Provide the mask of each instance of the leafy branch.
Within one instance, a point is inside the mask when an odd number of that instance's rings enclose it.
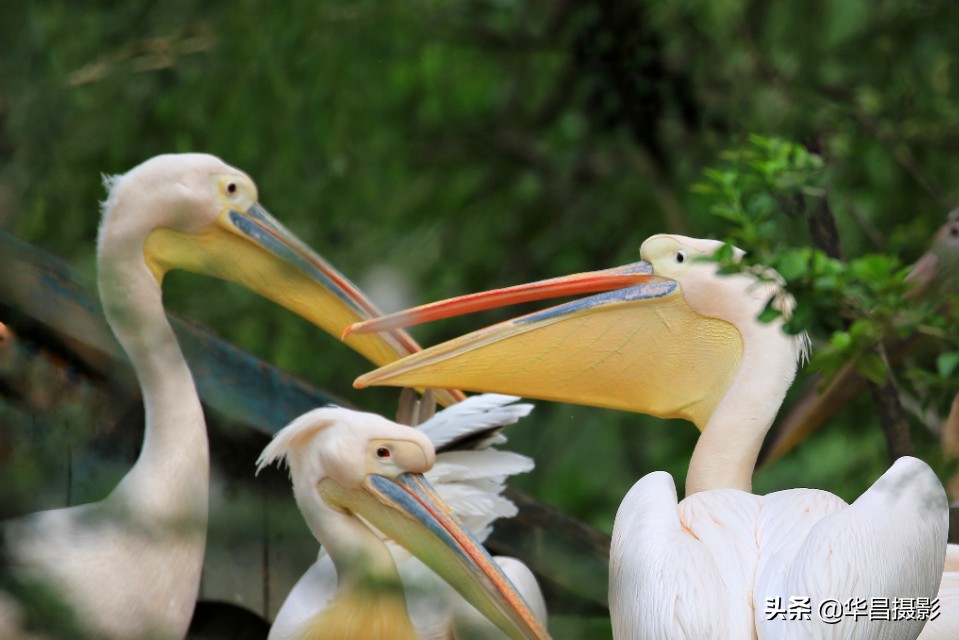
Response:
[[[750,248],[743,261],[736,261],[731,247],[714,256],[724,274],[747,270],[761,274],[759,265],[773,268],[786,283],[796,305],[783,323],[787,333],[808,333],[818,344],[809,367],[822,373],[828,380],[849,363],[874,386],[875,399],[903,385],[925,405],[935,403],[941,409],[943,398],[951,399],[959,388],[952,375],[959,366],[959,324],[940,299],[926,294],[909,275],[912,270],[893,255],[869,254],[842,261],[837,238],[812,237],[812,246],[796,246],[797,230],[789,228],[793,219],[808,219],[811,235],[830,235],[815,227],[813,218],[820,214],[835,229],[828,206],[825,167],[821,157],[802,146],[780,139],[751,136],[746,147],[722,153],[720,165],[705,171],[705,179],[693,188],[708,200],[710,212],[730,223],[727,243]],[[887,356],[888,346],[913,339],[917,336],[933,337],[940,353],[931,369],[909,367],[898,381],[892,377]],[[768,323],[784,315],[772,299],[759,319]],[[896,349],[896,358],[910,350]]]

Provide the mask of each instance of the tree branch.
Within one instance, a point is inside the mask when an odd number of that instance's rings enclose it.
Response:
[[[888,454],[891,462],[903,456],[912,454],[914,450],[910,435],[907,417],[900,401],[897,386],[884,349],[880,343],[873,347],[872,352],[879,356],[885,366],[886,380],[882,385],[869,381],[869,386],[886,440]],[[842,260],[842,250],[835,219],[827,199],[824,197],[819,200],[807,217],[809,231],[813,244],[832,258]],[[817,140],[807,146],[812,151],[821,154],[822,144]],[[844,319],[844,325],[849,325],[848,319]]]

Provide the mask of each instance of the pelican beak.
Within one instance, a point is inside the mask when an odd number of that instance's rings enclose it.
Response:
[[[650,280],[653,270],[651,264],[644,260],[630,265],[594,272],[582,273],[474,294],[470,294],[355,323],[346,329],[343,334],[344,341],[352,334],[364,334],[397,329],[483,310],[537,300],[620,289]]]
[[[478,541],[462,525],[421,474],[405,473],[393,479],[378,475],[368,475],[359,489],[348,489],[327,477],[318,484],[318,489],[324,500],[336,508],[356,513],[416,556],[457,590],[463,597],[512,639],[544,639],[550,636],[536,619],[523,598]]]
[[[677,281],[655,275],[648,261],[614,269],[570,276],[434,303],[432,309],[475,310],[511,303],[533,291],[538,299],[569,293],[571,285],[583,293],[592,288],[606,291],[489,327],[443,343],[361,376],[354,384],[360,388],[373,385],[452,387],[475,391],[506,393],[553,401],[570,402],[639,412],[666,418],[680,417],[691,421],[702,429],[734,377],[743,349],[742,338],[732,323],[699,315],[688,306]],[[432,312],[421,308],[404,314],[400,326],[414,320],[432,319]],[[633,286],[611,288],[629,278]],[[398,326],[386,317],[387,327]]]
[[[159,283],[167,270],[178,268],[235,282],[305,318],[338,338],[349,324],[378,316],[379,312],[367,297],[342,274],[284,227],[257,202],[242,212],[225,205],[215,222],[194,232],[186,233],[165,228],[150,233],[144,248],[145,260]],[[404,331],[391,331],[377,336],[356,336],[346,341],[349,346],[378,366],[388,363],[421,349]],[[438,398],[444,405],[455,401],[455,394],[445,393]]]

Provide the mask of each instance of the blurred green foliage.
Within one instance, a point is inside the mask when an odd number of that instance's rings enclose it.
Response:
[[[200,0],[98,2],[8,0],[0,12],[0,225],[92,272],[102,173],[121,173],[158,152],[202,151],[216,154],[255,178],[265,207],[390,309],[448,296],[632,261],[642,240],[657,231],[729,239],[784,273],[800,301],[795,327],[812,328],[822,352],[840,359],[872,342],[911,310],[876,314],[901,300],[905,267],[924,251],[954,199],[959,167],[952,157],[959,142],[959,6],[943,2],[836,0],[786,4],[744,0],[615,3],[597,0],[532,3],[518,0],[286,2]],[[538,469],[515,483],[576,516],[610,531],[618,503],[638,476],[662,468],[682,480],[697,433],[690,424],[542,402],[533,417],[511,431],[512,447],[535,456]],[[206,323],[231,341],[364,407],[390,414],[396,401],[392,390],[353,391],[350,382],[368,368],[362,360],[302,321],[237,288],[173,273],[165,286],[168,308]],[[869,400],[862,399],[801,448],[755,476],[756,492],[800,486],[820,487],[852,500],[889,464]],[[835,213],[848,267],[812,251],[804,217],[810,201],[826,196]],[[516,310],[422,326],[415,335],[425,344],[437,343]],[[957,348],[953,344],[930,370],[906,376],[942,393],[952,391]],[[935,435],[917,423],[913,429],[921,454],[935,457]],[[953,333],[951,321],[924,316],[911,324]],[[603,637],[603,622],[576,637]]]

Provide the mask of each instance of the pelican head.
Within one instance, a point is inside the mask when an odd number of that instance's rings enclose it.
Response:
[[[378,315],[377,310],[354,285],[273,218],[259,202],[256,185],[248,175],[211,155],[191,153],[158,155],[122,175],[104,178],[109,194],[103,207],[98,256],[101,292],[107,313],[119,320],[128,296],[144,296],[143,291],[158,291],[166,273],[175,268],[234,281],[308,319],[336,337],[351,323]],[[375,363],[384,364],[420,349],[404,332],[393,332],[370,340],[360,336],[347,344]]]
[[[770,301],[787,314],[790,303],[773,271],[761,278],[750,272],[721,277],[716,263],[708,260],[724,243],[665,234],[652,236],[641,245],[641,262],[614,269],[575,275],[455,299],[352,326],[350,334],[397,327],[460,313],[468,299],[470,311],[498,306],[502,300],[515,301],[599,290],[606,291],[489,327],[436,346],[360,377],[355,386],[384,385],[453,386],[469,390],[498,392],[641,412],[666,418],[680,417],[690,420],[702,430],[734,380],[746,350],[776,349],[787,352],[784,377],[793,380],[799,351],[796,341],[781,332],[781,320],[765,325],[755,318]],[[735,258],[745,254],[734,248]]]
[[[278,433],[258,459],[258,469],[284,458],[289,467],[297,503],[315,536],[323,544],[337,568],[339,586],[337,600],[344,598],[344,585],[351,587],[360,582],[397,580],[393,559],[378,536],[368,528],[366,522],[410,551],[459,591],[468,601],[512,638],[543,638],[547,636],[520,595],[475,538],[458,521],[421,474],[433,467],[436,458],[433,446],[424,433],[372,414],[329,406],[306,413]],[[328,633],[331,625],[328,611],[322,622]]]

